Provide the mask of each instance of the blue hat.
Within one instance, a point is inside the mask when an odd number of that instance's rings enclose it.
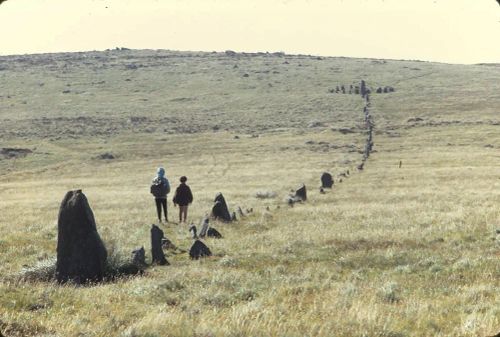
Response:
[[[158,177],[163,178],[165,175],[165,169],[163,167],[159,167],[157,170],[157,173]]]

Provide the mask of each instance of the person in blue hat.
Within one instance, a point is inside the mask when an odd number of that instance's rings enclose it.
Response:
[[[155,200],[158,218],[159,222],[161,222],[161,215],[162,207],[164,212],[165,222],[168,222],[167,201],[167,194],[170,193],[170,185],[168,180],[165,174],[165,170],[162,166],[157,169],[157,175],[152,181],[150,189],[151,194],[154,196]]]

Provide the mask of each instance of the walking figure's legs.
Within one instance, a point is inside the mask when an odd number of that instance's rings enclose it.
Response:
[[[165,221],[168,222],[168,218],[167,205],[167,201],[166,199],[162,199],[162,205],[164,212]]]
[[[162,199],[155,198],[155,199],[157,214],[159,222],[161,222],[161,211],[162,203]]]

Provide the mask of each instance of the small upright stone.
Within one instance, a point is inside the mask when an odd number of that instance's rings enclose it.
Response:
[[[57,251],[56,278],[59,283],[64,283],[70,281],[80,284],[88,282],[98,282],[103,280],[105,265],[107,257],[107,251],[97,231],[94,216],[87,199],[81,190],[68,191],[60,206],[58,222],[58,236]]]
[[[242,209],[239,205],[237,209],[238,210],[238,214],[239,214],[241,218],[242,216],[243,218],[244,214]]]
[[[202,225],[199,237],[204,238],[207,234],[207,232],[209,228],[209,219],[208,217],[204,217],[202,221]]]
[[[155,264],[155,263],[161,265],[169,265],[169,264],[164,255],[162,247],[162,239],[164,238],[164,234],[162,230],[157,226],[153,224],[151,228],[151,236],[152,258],[152,263]]]
[[[363,80],[361,80],[360,87],[360,92],[362,97],[366,97],[365,96],[367,92],[366,86],[366,82]]]
[[[296,190],[295,194],[295,198],[302,201],[306,201],[307,200],[307,196],[306,187],[303,183],[302,186],[298,189]]]
[[[143,246],[132,251],[132,262],[133,264],[138,266],[145,267],[146,265],[145,254],[145,250]]]
[[[322,187],[325,188],[332,188],[332,187],[334,183],[333,178],[331,174],[327,172],[324,172],[321,177]]]
[[[207,232],[207,236],[210,237],[220,239],[222,238],[222,236],[216,229],[211,227],[212,228],[209,228]]]
[[[219,219],[228,222],[230,222],[232,219],[230,214],[225,200],[222,194],[223,193],[217,193],[217,194],[214,201],[214,205],[212,209],[212,215],[215,219]]]
[[[132,251],[131,261],[120,266],[119,267],[115,276],[124,275],[132,275],[143,274],[147,266],[145,259],[145,251],[144,247],[136,249]]]

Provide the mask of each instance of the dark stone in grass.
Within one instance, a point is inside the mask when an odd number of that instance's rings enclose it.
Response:
[[[162,248],[168,250],[177,250],[177,248],[175,244],[169,239],[166,237],[165,236],[162,240]]]
[[[128,275],[134,275],[143,274],[147,266],[145,259],[145,251],[144,247],[136,249],[132,251],[132,255],[130,261],[128,261],[119,265],[114,270],[109,264],[106,277],[111,280],[115,279],[118,277]]]
[[[222,236],[215,228],[211,227],[210,227],[207,232],[207,236],[210,237],[219,239],[223,237]]]
[[[0,151],[0,155],[4,156],[4,158],[9,158],[7,159],[15,158],[19,158],[26,157],[27,155],[32,153],[32,150],[23,148],[1,148]]]
[[[144,266],[146,265],[145,256],[145,251],[144,247],[140,247],[142,248],[138,248],[132,251],[132,263],[135,265],[140,266]]]
[[[192,225],[189,230],[193,233],[193,238],[195,241],[190,249],[189,254],[191,259],[198,259],[201,257],[207,257],[212,255],[211,251],[210,250],[204,243],[199,240],[198,239],[197,231],[196,226]]]
[[[307,194],[306,187],[303,183],[302,186],[298,189],[296,190],[295,194],[295,198],[302,201],[306,201],[307,199]]]
[[[107,152],[102,154],[101,154],[97,156],[98,159],[105,160],[111,160],[115,159],[115,156],[112,154]]]
[[[332,188],[332,187],[334,183],[333,178],[331,174],[327,172],[324,172],[321,177],[322,187],[325,188]]]
[[[189,230],[192,234],[192,238],[195,240],[198,239],[197,230],[196,226],[193,224],[191,224]]]
[[[364,96],[365,98],[366,92],[367,94],[366,82],[363,80],[361,80],[360,87],[360,92],[363,98]]]
[[[212,215],[215,219],[219,219],[223,221],[230,222],[232,219],[230,214],[225,200],[222,194],[223,193],[218,193],[215,198],[214,203],[214,205],[212,209]]]
[[[355,131],[351,129],[346,128],[342,128],[337,131],[342,132],[340,133],[345,134],[354,133]]]
[[[59,213],[58,226],[57,260],[56,267],[56,278],[59,283],[64,283],[70,281],[80,284],[88,282],[101,282],[104,276],[105,265],[107,257],[107,251],[97,231],[94,216],[86,197],[81,190],[68,191],[61,204]]]
[[[212,254],[210,250],[204,243],[199,240],[196,240],[193,244],[189,252],[190,258],[196,260],[203,257],[208,257],[212,255]]]
[[[152,263],[155,264],[155,263],[161,265],[167,265],[169,264],[164,255],[162,248],[162,239],[164,238],[164,234],[162,230],[157,226],[153,224],[151,228],[151,236],[152,258]]]

